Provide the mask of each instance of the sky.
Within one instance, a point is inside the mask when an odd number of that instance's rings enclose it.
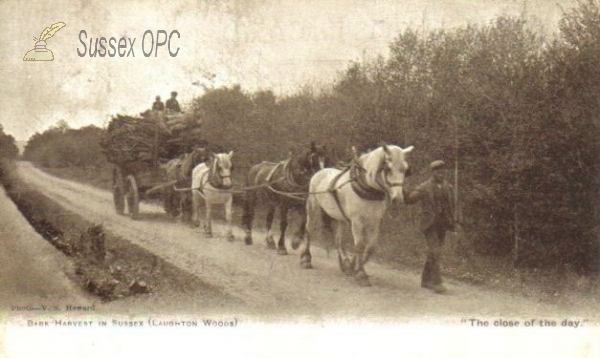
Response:
[[[209,88],[240,84],[244,90],[270,89],[279,95],[291,94],[307,84],[318,88],[327,86],[353,61],[367,60],[387,53],[389,45],[399,33],[409,27],[427,30],[488,23],[497,16],[525,14],[532,25],[549,34],[556,32],[562,11],[573,6],[574,0],[251,0],[144,1],[140,0],[18,1],[0,0],[0,98],[0,122],[5,132],[22,141],[64,119],[74,128],[92,124],[102,127],[117,113],[135,115],[150,108],[156,94],[166,100],[173,89],[179,93],[178,99],[183,106]],[[135,38],[134,57],[79,57],[84,48],[79,38],[81,29],[87,31],[87,43],[100,37]],[[32,37],[39,37],[44,28],[59,21],[67,24],[47,41],[55,61],[23,62],[23,56],[36,45]],[[171,50],[180,49],[176,57],[169,56],[166,46],[159,48],[156,56],[145,57],[142,52],[142,39],[146,30],[179,31],[180,37],[172,36]],[[144,46],[150,47],[149,37]]]

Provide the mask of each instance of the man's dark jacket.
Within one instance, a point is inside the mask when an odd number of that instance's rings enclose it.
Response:
[[[420,231],[425,232],[433,226],[436,222],[436,205],[433,192],[435,183],[432,177],[430,179],[417,186],[414,191],[404,194],[404,201],[407,205],[421,201],[422,210],[421,214]],[[446,229],[452,229],[454,224],[454,210],[453,187],[445,179],[442,184],[442,189],[449,205],[445,208],[444,213],[448,226]]]

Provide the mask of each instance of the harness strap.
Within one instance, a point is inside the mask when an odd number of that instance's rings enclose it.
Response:
[[[343,175],[349,171],[351,167],[346,167],[345,169],[338,174],[336,176],[331,182],[328,188],[328,193],[329,191],[332,195],[337,205],[339,210],[344,218],[348,221],[351,221],[345,212],[342,206],[337,192],[343,185],[338,187],[337,183],[341,177]]]
[[[205,195],[203,191],[204,185],[204,180],[209,173],[209,171],[205,171],[207,172],[204,172],[200,179],[199,187],[197,188],[196,188],[200,193],[203,197]]]
[[[277,169],[283,165],[285,165],[286,161],[282,161],[282,162],[277,163],[273,168],[268,174],[265,180],[268,184],[270,182],[273,175]]]
[[[286,160],[283,169],[285,177],[288,183],[289,184],[294,187],[302,188],[303,186],[300,185],[296,183],[294,179],[291,171],[289,167],[290,161],[291,160]]]

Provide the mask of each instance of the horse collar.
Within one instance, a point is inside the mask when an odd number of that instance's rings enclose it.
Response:
[[[298,184],[294,178],[294,177],[293,173],[290,167],[290,164],[291,160],[289,159],[281,163],[283,166],[283,170],[287,183],[293,187],[305,189],[308,185],[302,185]]]
[[[350,169],[351,182],[351,186],[353,190],[357,195],[363,199],[373,201],[380,201],[384,200],[386,196],[386,192],[378,189],[373,188],[366,183],[365,172],[363,168],[357,163],[353,163]]]

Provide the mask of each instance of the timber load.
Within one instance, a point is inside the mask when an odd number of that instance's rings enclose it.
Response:
[[[137,117],[118,115],[111,119],[105,137],[100,144],[107,159],[110,163],[121,165],[136,162],[142,164],[154,165],[158,163],[167,161],[179,155],[187,152],[196,145],[203,142],[198,122],[191,116],[179,114],[175,115],[157,115],[151,111],[146,111]]]

